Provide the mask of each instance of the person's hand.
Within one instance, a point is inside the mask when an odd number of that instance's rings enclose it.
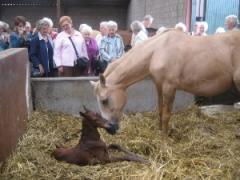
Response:
[[[45,73],[43,66],[40,64],[39,63],[39,68],[41,76]]]
[[[63,66],[59,66],[61,67],[58,67],[58,71],[61,73],[63,73],[64,69],[63,71]]]

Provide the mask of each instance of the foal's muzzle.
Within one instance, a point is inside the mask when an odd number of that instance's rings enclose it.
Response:
[[[110,122],[108,129],[107,127],[106,130],[107,132],[112,135],[116,134],[118,129],[119,129],[119,125],[117,121],[118,120],[112,120],[114,121]]]

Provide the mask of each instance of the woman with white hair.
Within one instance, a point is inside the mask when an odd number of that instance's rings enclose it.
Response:
[[[133,21],[131,24],[131,29],[133,33],[132,39],[131,43],[132,47],[136,47],[135,46],[140,44],[144,42],[144,41],[148,39],[148,37],[144,31],[144,25],[139,21]]]
[[[107,23],[109,22],[105,21],[102,21],[99,26],[99,29],[100,33],[96,36],[95,40],[96,39],[98,46],[99,48],[101,44],[101,40],[106,36],[107,36],[108,32]]]
[[[197,27],[197,30],[195,31],[197,31],[195,35],[196,36],[207,36],[207,33],[206,33],[208,29],[208,23],[204,21],[200,21],[202,22],[198,22],[196,23]]]
[[[50,26],[49,27],[49,33],[53,40],[57,38],[56,37],[58,33],[53,30],[53,24],[54,26],[52,19],[48,18],[49,17],[45,17],[42,19],[48,21],[48,22]]]
[[[46,77],[53,76],[54,71],[53,62],[53,42],[51,36],[49,35],[49,31],[50,25],[48,21],[44,19],[42,19],[37,22],[36,31],[37,29],[37,34],[33,36],[33,37],[30,43],[30,58],[32,62],[33,66],[32,73],[33,76],[44,76]],[[34,75],[34,74],[36,70],[34,69],[38,69],[39,73],[38,75]]]
[[[226,17],[225,20],[225,25],[228,31],[237,30],[239,29],[237,28],[238,22],[238,17],[235,15],[230,15]]]
[[[91,76],[96,75],[96,69],[95,65],[97,60],[97,57],[99,53],[99,51],[97,43],[95,39],[91,37],[92,32],[93,32],[92,28],[88,25],[85,24],[84,26],[80,26],[79,29],[84,39],[85,45],[86,45],[88,57],[89,59],[87,67],[84,73],[84,75]]]
[[[7,29],[6,29],[8,25],[4,22],[2,21],[0,21],[0,51],[2,51],[8,48],[9,46],[9,34],[7,33]]]
[[[102,39],[100,49],[100,60],[103,62],[104,66],[103,70],[104,69],[106,68],[108,64],[114,61],[122,56],[124,52],[124,45],[121,36],[116,33],[118,29],[118,27],[117,23],[113,21],[109,21],[107,25],[108,29],[108,35]]]

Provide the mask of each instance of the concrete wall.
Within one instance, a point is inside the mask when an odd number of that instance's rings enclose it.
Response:
[[[29,84],[29,67],[27,51],[26,49],[10,49],[0,53],[0,161],[3,161],[10,153],[14,148],[17,142],[19,137],[24,133],[27,119],[30,112],[31,107],[29,102],[31,101],[30,97]]]
[[[88,81],[93,80],[97,80],[97,78],[91,78],[77,77],[75,78],[51,78],[47,79],[43,78],[33,78],[32,81],[34,105],[35,105],[36,109],[42,109],[55,111],[68,113],[69,114],[78,115],[79,110],[82,109],[82,105],[85,105],[89,108],[96,111],[98,108],[97,102],[93,92],[93,89]],[[150,79],[147,79],[135,84],[128,89],[128,100],[127,104],[125,108],[125,112],[137,112],[152,111],[156,109],[157,103],[157,99],[155,86]],[[174,110],[180,110],[193,103],[194,99],[192,95],[178,90],[176,97],[174,105]]]
[[[180,22],[180,21],[185,23],[185,0],[173,0],[169,1],[163,0],[131,0],[129,7],[128,14],[128,26],[133,20],[138,20],[142,21],[143,17],[147,14],[151,14],[154,18],[153,27],[158,28],[161,26],[171,27],[175,26],[176,23]]]

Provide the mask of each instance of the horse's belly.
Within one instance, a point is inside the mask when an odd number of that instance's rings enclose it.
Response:
[[[232,79],[228,78],[226,79],[218,79],[206,81],[187,83],[186,85],[182,85],[181,89],[191,93],[198,96],[214,96],[222,93],[229,89],[232,85]]]

